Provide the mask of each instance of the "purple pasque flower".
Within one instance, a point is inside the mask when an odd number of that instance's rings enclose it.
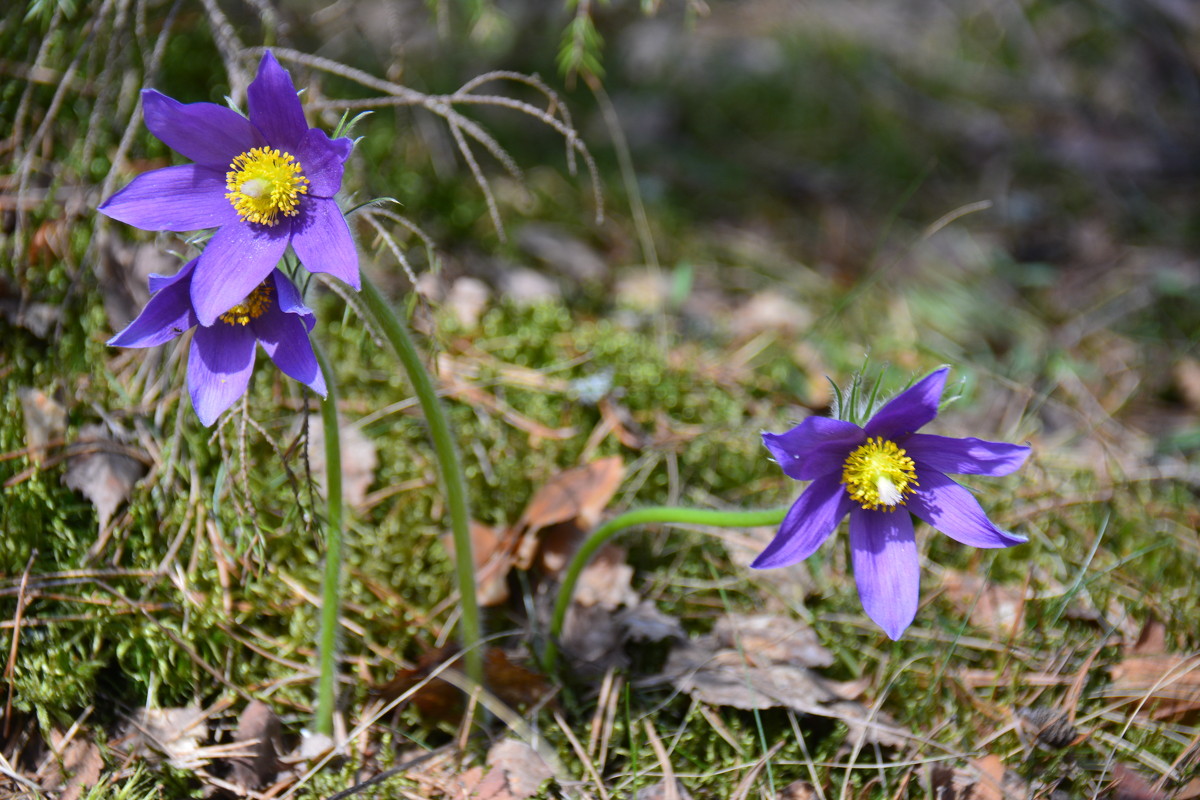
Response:
[[[124,347],[150,347],[162,344],[196,326],[190,349],[187,380],[193,405],[204,426],[209,426],[245,392],[253,370],[257,343],[261,345],[280,370],[324,397],[327,389],[308,335],[314,324],[314,313],[304,305],[294,284],[279,269],[273,269],[261,283],[208,327],[200,326],[191,300],[200,258],[188,262],[174,277],[150,276],[151,297],[140,315],[107,344]]]
[[[329,273],[358,289],[360,285],[357,252],[346,221],[334,199],[353,143],[347,138],[332,139],[320,129],[309,128],[291,79],[269,51],[264,54],[255,80],[248,87],[249,119],[224,106],[203,102],[182,104],[154,90],[143,90],[142,99],[147,128],[160,140],[195,163],[168,167],[140,175],[99,207],[99,212],[143,230],[188,231],[218,227],[202,253],[191,284],[192,304],[201,325],[208,326],[248,295],[266,279],[290,244],[308,271]]]
[[[859,594],[866,613],[893,639],[898,639],[915,617],[919,599],[919,562],[910,513],[962,544],[986,548],[1007,547],[1027,540],[994,526],[970,492],[948,477],[946,473],[1005,476],[1021,466],[1031,449],[1026,446],[915,433],[936,416],[949,368],[944,368],[930,374],[888,402],[862,427],[848,421],[811,416],[784,434],[763,433],[764,443],[789,477],[811,482],[792,506],[774,539],[752,563],[755,568],[783,567],[799,562],[815,552],[848,513],[852,562]]]

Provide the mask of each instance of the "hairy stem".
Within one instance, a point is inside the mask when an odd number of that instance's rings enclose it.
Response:
[[[314,343],[314,348],[327,388],[327,394],[321,404],[321,414],[324,433],[327,514],[326,519],[327,530],[318,654],[320,668],[314,726],[318,733],[332,736],[337,674],[337,639],[340,604],[340,579],[342,554],[343,501],[340,434],[337,410],[337,387],[334,373],[322,349]]]
[[[363,275],[360,296],[364,302],[366,311],[391,345],[405,370],[425,416],[439,466],[450,522],[454,545],[456,574],[460,593],[461,619],[460,633],[467,675],[475,683],[483,685],[483,661],[479,643],[482,635],[479,608],[477,600],[466,486],[463,470],[447,419],[440,404],[433,382],[418,352],[405,324],[371,281]]]
[[[543,670],[552,675],[557,665],[558,649],[557,645],[578,579],[592,556],[610,539],[619,533],[634,526],[657,523],[703,525],[721,527],[747,527],[780,524],[787,512],[787,508],[752,511],[727,511],[659,506],[633,510],[617,516],[594,531],[575,554],[565,570],[562,583],[557,594],[547,642],[542,657]]]

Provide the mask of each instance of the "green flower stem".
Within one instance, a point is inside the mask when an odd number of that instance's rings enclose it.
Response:
[[[360,295],[371,318],[391,345],[406,371],[426,419],[440,469],[446,504],[449,512],[461,606],[461,642],[463,647],[466,673],[471,680],[480,686],[483,682],[483,659],[479,645],[482,634],[479,608],[476,596],[475,576],[465,478],[448,422],[440,403],[432,380],[404,323],[372,282],[364,275]]]
[[[337,639],[340,604],[340,579],[342,555],[343,504],[342,469],[339,422],[337,412],[337,387],[334,373],[322,349],[314,343],[314,350],[326,383],[327,394],[320,405],[324,435],[326,480],[327,524],[325,560],[318,653],[320,668],[314,726],[318,733],[332,736],[337,674]]]
[[[547,674],[553,674],[556,667],[558,653],[557,642],[560,637],[576,584],[583,570],[596,551],[617,534],[631,527],[648,524],[703,525],[719,527],[749,527],[781,524],[787,512],[787,508],[752,511],[726,511],[672,507],[650,507],[626,512],[610,520],[592,533],[573,557],[566,569],[556,599],[550,626],[549,637],[542,657],[543,667]]]

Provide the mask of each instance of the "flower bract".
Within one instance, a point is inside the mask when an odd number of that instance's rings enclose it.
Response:
[[[944,368],[930,374],[888,402],[861,427],[849,421],[812,416],[783,434],[763,433],[764,443],[789,477],[811,482],[789,510],[776,536],[751,565],[756,568],[784,567],[799,562],[814,553],[848,514],[854,576],[865,612],[893,639],[898,639],[915,617],[919,599],[919,564],[912,519],[913,515],[960,543],[983,548],[999,548],[1021,543],[1026,539],[995,527],[971,493],[947,474],[1002,476],[1019,469],[1031,450],[1027,446],[916,433],[936,417],[948,370]]]
[[[357,252],[347,223],[335,200],[353,142],[347,138],[332,139],[320,129],[309,128],[291,79],[269,51],[262,58],[256,78],[248,87],[249,119],[226,107],[204,102],[182,104],[154,90],[143,90],[142,101],[147,127],[158,139],[195,163],[164,168],[142,174],[98,208],[110,217],[145,230],[188,231],[217,227],[199,259],[191,285],[193,307],[201,325],[207,326],[262,284],[290,244],[308,271],[328,273],[359,289],[360,283]]]
[[[327,389],[308,335],[314,324],[314,313],[303,305],[295,285],[277,268],[269,272],[266,279],[207,327],[200,325],[191,300],[199,259],[192,259],[174,277],[150,276],[152,296],[139,316],[108,344],[125,347],[150,347],[162,344],[196,326],[190,348],[187,379],[192,403],[203,424],[208,427],[246,391],[252,372],[259,343],[281,371],[323,396]]]

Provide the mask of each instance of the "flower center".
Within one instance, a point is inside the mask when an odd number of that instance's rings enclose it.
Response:
[[[915,465],[904,449],[899,448],[894,442],[877,437],[869,439],[850,454],[843,465],[842,481],[851,497],[866,510],[875,510],[882,506],[889,510],[904,504],[905,495],[914,493],[913,487],[919,485],[916,479]]]
[[[271,305],[273,294],[268,279],[258,286],[239,304],[234,306],[228,311],[220,316],[219,320],[231,325],[245,326],[265,313]]]
[[[272,226],[277,223],[277,215],[297,216],[298,196],[308,192],[309,180],[301,174],[301,168],[292,155],[273,148],[254,148],[235,157],[226,176],[228,192],[226,196],[244,221]]]

